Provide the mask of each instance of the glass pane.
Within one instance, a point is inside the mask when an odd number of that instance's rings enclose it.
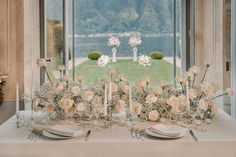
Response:
[[[137,80],[147,77],[150,77],[151,87],[159,84],[160,80],[165,80],[168,82],[173,83],[174,76],[173,75],[174,68],[173,64],[174,42],[174,0],[126,0],[75,0],[74,10],[75,12],[75,21],[74,25],[75,31],[75,71],[76,75],[83,75],[85,79],[85,84],[90,85],[97,79],[105,77],[106,68],[101,68],[97,66],[97,60],[92,60],[88,59],[88,54],[91,52],[98,51],[108,56],[112,57],[112,47],[108,46],[108,39],[111,35],[117,37],[121,41],[116,53],[117,61],[110,64],[109,66],[117,70],[128,78],[131,83],[133,83]],[[137,51],[138,56],[142,54],[150,56],[152,52],[161,52],[165,57],[161,60],[155,59],[151,60],[151,66],[144,67],[133,61],[133,48],[129,44],[129,39],[135,35],[141,37],[142,42],[141,45],[137,46],[138,52]],[[176,48],[179,59],[180,57],[180,20],[180,16],[177,16],[178,23],[177,30],[177,39],[178,43]],[[180,0],[178,0],[177,10],[180,15]]]
[[[63,0],[45,0],[45,9],[46,15],[45,13],[46,31],[46,49],[45,56],[48,58],[53,58],[53,62],[48,65],[48,71],[51,78],[54,81],[59,79],[60,75],[59,71],[56,70],[56,66],[59,64],[63,64],[64,41],[64,35],[63,16]]]

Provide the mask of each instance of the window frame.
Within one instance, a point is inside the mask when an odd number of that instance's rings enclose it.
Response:
[[[182,19],[181,28],[181,46],[182,50],[181,59],[181,67],[183,72],[187,70],[190,65],[189,61],[191,60],[190,58],[191,54],[187,53],[190,46],[190,43],[187,42],[189,30],[188,31],[189,25],[188,20],[185,18],[190,17],[189,13],[187,10],[188,6],[187,5],[187,1],[192,1],[190,0],[181,0],[181,7],[182,5],[181,14],[181,21]],[[65,66],[65,73],[69,75],[69,71],[68,62],[69,56],[68,37],[68,32],[67,28],[69,24],[67,18],[70,18],[66,15],[68,15],[68,5],[67,0],[63,0],[63,17],[64,39],[64,44],[63,59],[63,63]],[[46,13],[45,4],[45,0],[41,0],[40,3],[40,57],[46,57],[45,53],[46,51],[46,24],[45,20],[47,19],[45,17]],[[176,50],[177,46],[176,42],[177,37],[176,24],[177,24],[176,17],[176,1],[178,0],[173,0],[174,4],[174,20],[173,18],[174,26],[174,31],[173,42],[174,46],[173,51],[173,82],[176,87],[176,83],[175,79],[177,74],[176,67]],[[70,11],[72,12],[72,34],[72,43],[71,52],[73,57],[72,58],[72,64],[74,68],[75,66],[75,42],[74,17],[75,13],[74,4],[74,0],[71,0],[72,8]],[[41,69],[40,71],[40,84],[43,84],[45,81],[45,74]],[[72,76],[73,80],[75,80],[75,72],[73,69]]]

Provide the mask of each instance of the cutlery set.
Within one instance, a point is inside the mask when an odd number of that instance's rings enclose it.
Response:
[[[42,130],[35,128],[34,127],[28,136],[27,139],[32,141],[36,142],[36,140],[40,138],[42,135]]]
[[[130,132],[133,138],[135,138],[139,140],[142,140],[143,141],[145,137],[145,129],[141,129],[135,128],[132,127],[130,130]]]

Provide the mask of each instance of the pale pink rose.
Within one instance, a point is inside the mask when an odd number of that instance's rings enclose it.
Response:
[[[48,103],[47,105],[46,103],[45,110],[47,112],[52,112],[54,110],[55,106],[54,104]]]
[[[63,65],[57,65],[57,69],[58,71],[62,71],[65,70],[65,66]]]
[[[190,80],[188,81],[193,80],[194,76],[192,72],[186,72],[185,76],[187,80]]]
[[[189,97],[192,101],[193,100],[198,96],[197,90],[196,92],[196,89],[191,89],[193,88],[189,89]]]
[[[36,63],[39,67],[43,67],[46,66],[47,62],[48,61],[44,58],[39,58],[41,59],[37,59]]]
[[[83,82],[84,78],[84,76],[80,75],[78,75],[77,78],[78,82],[81,82],[79,83]]]
[[[189,72],[193,73],[193,75],[196,75],[200,73],[200,68],[197,66],[192,66],[189,70]]]
[[[51,92],[49,92],[48,94],[47,92],[47,97],[48,99],[52,99],[54,96],[55,95]]]
[[[149,94],[146,98],[146,103],[151,104],[155,103],[158,99],[158,97],[157,97],[153,94]]]
[[[234,94],[233,90],[231,88],[227,88],[226,90],[226,94],[229,96],[233,96]]]
[[[153,89],[152,92],[154,95],[158,96],[162,94],[163,93],[163,89],[159,87],[157,87]]]
[[[142,89],[146,87],[149,83],[150,78],[149,80],[149,78],[146,78],[142,80],[138,80],[136,83],[136,87],[138,88],[142,88]]]
[[[74,100],[70,99],[72,98],[63,97],[62,99],[58,101],[58,104],[61,108],[66,110],[72,107],[74,103]]]
[[[149,113],[148,117],[150,121],[158,121],[159,117],[160,118],[159,114],[157,110],[154,110],[150,112]]]
[[[73,108],[67,108],[69,109],[65,109],[65,114],[68,116],[72,116],[75,112]]]
[[[62,91],[64,89],[64,85],[62,83],[58,82],[56,83],[54,83],[53,86],[54,90],[57,91]]]
[[[34,100],[33,98],[33,107],[34,109],[38,107],[40,103],[40,99],[39,98],[35,98]]]
[[[65,82],[69,82],[71,79],[72,78],[68,75],[64,75],[63,79]]]
[[[129,94],[129,87],[130,86],[126,85],[122,87],[122,91],[126,94]]]
[[[118,100],[116,106],[115,107],[115,111],[116,113],[120,113],[120,112],[124,111],[126,105],[125,101],[121,100]]]
[[[201,91],[205,94],[209,96],[210,95],[211,95],[215,92],[215,88],[210,84],[202,84],[201,87]]]
[[[158,101],[159,104],[166,104],[166,99],[162,98],[159,98]]]
[[[164,80],[161,80],[160,82],[160,86],[163,88],[167,86],[169,86],[168,82]]]
[[[218,115],[219,111],[219,109],[215,106],[213,105],[211,109],[211,112],[213,116],[214,116]]]
[[[102,100],[102,97],[100,96],[95,96],[93,100],[92,99],[92,104],[93,104],[96,111],[100,113],[103,113],[104,107]]]
[[[86,91],[84,92],[82,97],[84,101],[90,102],[92,100],[94,96],[94,92],[90,91]]]
[[[142,110],[142,105],[141,104],[137,102],[133,102],[132,107],[132,113],[135,115],[140,115]]]
[[[102,101],[102,97],[100,96],[96,96],[98,95],[94,96],[94,97],[91,103],[94,105],[98,105],[96,104],[101,105],[103,104]]]
[[[208,105],[210,108],[214,106],[214,105],[213,101],[208,99],[209,100],[206,100]]]
[[[118,87],[113,81],[111,84],[112,93],[118,92]]]
[[[185,84],[186,82],[186,81],[184,76],[177,76],[176,78],[176,82],[181,84]]]
[[[172,96],[168,99],[166,100],[168,101],[166,101],[168,105],[175,106],[179,105],[178,104],[178,98],[174,96]]]
[[[77,103],[76,105],[75,103],[76,111],[80,112],[84,111],[85,107],[84,103]]]
[[[71,88],[71,90],[72,96],[76,96],[79,95],[80,91],[80,87],[79,86],[75,86]]]
[[[200,109],[205,111],[206,109],[207,111],[208,105],[208,104],[206,100],[202,99],[200,99],[199,102],[199,107]]]
[[[188,103],[187,98],[185,95],[182,95],[178,96],[178,106],[177,104],[174,108],[175,112],[179,112],[177,113],[184,112],[186,110],[187,104]]]
[[[113,69],[109,69],[108,74],[109,72],[109,75],[113,76],[117,74],[117,71]]]

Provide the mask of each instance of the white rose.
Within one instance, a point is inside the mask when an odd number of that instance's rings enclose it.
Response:
[[[159,119],[159,115],[158,111],[154,110],[150,112],[149,111],[149,116],[148,117],[150,121],[157,121]]]
[[[73,106],[74,100],[71,99],[66,97],[63,97],[62,99],[58,101],[58,105],[63,109],[67,110]]]
[[[80,87],[79,86],[75,86],[71,88],[71,92],[73,96],[75,96],[79,95],[80,91]]]

